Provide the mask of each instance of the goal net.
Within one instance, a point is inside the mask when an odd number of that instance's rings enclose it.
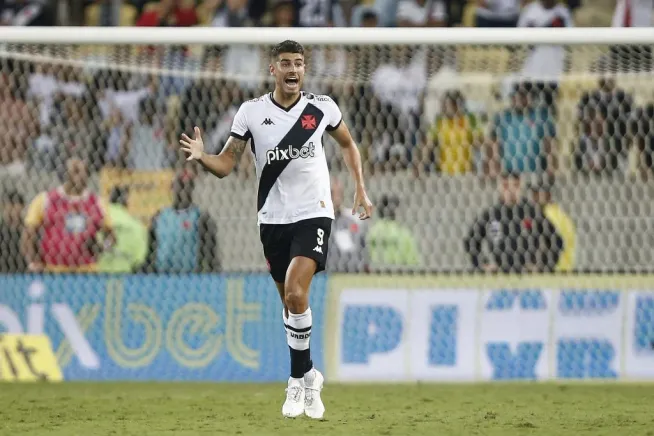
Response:
[[[329,272],[362,274],[380,272],[453,274],[448,283],[464,282],[470,272],[643,274],[654,269],[654,117],[651,40],[602,37],[601,44],[556,38],[522,30],[511,39],[479,31],[466,43],[449,41],[447,33],[392,34],[381,44],[369,38],[347,40],[338,30],[307,34],[305,91],[333,97],[362,154],[368,191],[376,209],[376,218],[365,224],[349,217],[353,187],[336,142],[326,134],[325,151],[334,180],[332,190],[340,211],[330,240]],[[59,42],[29,38],[9,40],[0,47],[0,189],[3,194],[2,271],[14,273],[26,272],[25,250],[11,215],[25,216],[38,193],[53,189],[70,176],[66,161],[77,156],[89,166],[89,189],[114,205],[125,204],[127,213],[144,225],[136,227],[125,215],[116,218],[118,247],[96,255],[103,272],[168,273],[163,301],[186,289],[201,301],[209,301],[204,288],[223,286],[231,296],[226,322],[222,346],[245,373],[257,365],[258,354],[266,345],[262,331],[282,329],[274,316],[255,331],[245,326],[264,305],[278,305],[268,279],[192,276],[186,283],[185,274],[266,272],[255,217],[257,179],[248,152],[232,176],[220,181],[184,159],[177,147],[180,133],[192,134],[194,125],[203,129],[207,153],[219,153],[229,135],[234,114],[243,101],[270,92],[274,84],[268,70],[270,45],[280,33],[251,34],[240,44],[228,29],[214,37],[169,29],[165,45],[139,31],[134,38],[114,32],[105,42],[89,31]],[[138,345],[146,339],[171,347],[174,358],[200,365],[221,353],[204,342],[183,346],[184,329],[210,325],[209,313],[200,305],[186,308],[198,323],[175,318],[183,326],[171,333],[143,310],[138,336],[131,345],[116,326],[117,341],[105,351],[122,362],[147,364],[159,358]],[[44,285],[84,293],[88,278],[57,276],[30,291],[30,301],[38,301]],[[144,283],[144,274],[110,287],[106,298],[119,299]],[[94,305],[74,308],[80,329],[92,327]],[[83,221],[63,219],[64,231],[87,235]],[[62,247],[55,259],[65,265],[77,263],[71,250]],[[31,224],[60,218],[43,213],[30,210]],[[69,358],[79,351],[69,344],[57,357]],[[252,302],[256,292],[267,292],[266,301]],[[179,223],[169,209],[187,214]],[[140,233],[119,233],[123,224]],[[92,244],[100,253],[103,242]],[[447,324],[446,314],[436,320]]]
[[[331,95],[339,105],[362,154],[370,193],[380,213],[390,211],[408,237],[404,250],[381,249],[374,237],[354,260],[345,256],[332,266],[339,271],[350,272],[393,267],[434,272],[468,271],[472,265],[465,240],[482,211],[498,203],[498,176],[504,172],[521,173],[521,196],[531,200],[531,187],[551,193],[551,201],[567,214],[574,228],[560,231],[576,237],[574,250],[567,252],[565,270],[631,272],[651,269],[654,258],[651,175],[654,167],[650,125],[653,115],[650,45],[449,45],[427,43],[406,45],[307,45],[305,91]],[[180,45],[174,46],[51,44],[5,44],[1,53],[5,106],[2,159],[5,188],[18,173],[18,189],[28,201],[64,174],[66,158],[77,155],[87,161],[100,193],[108,200],[115,185],[132,185],[127,201],[130,211],[147,225],[155,212],[170,202],[172,175],[186,166],[176,149],[178,136],[198,125],[205,131],[208,152],[218,153],[229,134],[232,117],[242,101],[271,91],[267,45]],[[193,197],[218,226],[216,250],[223,271],[250,271],[265,268],[251,211],[257,183],[248,155],[233,178],[219,181],[200,172]],[[478,235],[485,243],[480,262],[489,264],[518,262],[535,244],[515,246],[492,244],[493,238]],[[346,191],[343,207],[350,204],[352,185],[347,178],[338,148],[327,138],[325,148],[331,169]]]

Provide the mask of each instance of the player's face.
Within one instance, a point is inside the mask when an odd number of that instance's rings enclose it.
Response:
[[[271,73],[275,76],[276,88],[281,89],[284,94],[291,95],[299,93],[302,87],[305,70],[304,56],[298,53],[281,53],[270,67]]]

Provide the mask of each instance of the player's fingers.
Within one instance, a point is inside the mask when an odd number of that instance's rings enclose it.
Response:
[[[195,126],[194,129],[196,139],[199,139],[201,136],[201,132],[199,127],[197,126]]]
[[[192,154],[188,156],[186,160],[186,161],[190,161],[194,160],[194,158]]]
[[[188,142],[191,142],[192,140],[189,136],[184,133],[182,135],[182,139]]]
[[[192,145],[188,142],[183,140],[180,140],[179,143],[184,146],[186,147],[190,147]]]
[[[186,147],[182,147],[181,150],[188,153],[192,153],[192,150],[190,148]]]

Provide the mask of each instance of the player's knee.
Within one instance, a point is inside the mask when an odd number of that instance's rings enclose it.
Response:
[[[308,297],[307,292],[297,283],[291,282],[287,284],[285,290],[285,304],[288,309],[291,313],[297,314],[304,313],[308,308]]]

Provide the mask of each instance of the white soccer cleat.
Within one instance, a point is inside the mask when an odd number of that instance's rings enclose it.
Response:
[[[304,405],[304,413],[309,417],[313,419],[322,419],[325,411],[324,405],[321,399],[321,392],[324,382],[324,377],[319,371],[314,368],[304,375],[305,392]]]
[[[299,379],[289,378],[288,385],[286,392],[286,399],[282,408],[282,413],[284,417],[291,418],[297,417],[303,414],[305,410],[305,388],[303,379]]]

